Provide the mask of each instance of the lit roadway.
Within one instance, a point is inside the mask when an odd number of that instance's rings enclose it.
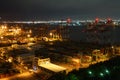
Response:
[[[23,79],[24,80],[28,79],[30,80],[34,80],[34,79],[30,77],[34,75],[33,74],[29,72],[23,72],[25,73],[17,74],[16,75],[6,78],[4,78],[0,79],[1,80],[19,80]]]

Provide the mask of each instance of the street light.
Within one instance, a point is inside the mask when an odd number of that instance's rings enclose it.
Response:
[[[52,36],[54,34],[50,32],[50,36]]]
[[[115,46],[110,47],[112,48],[112,54],[115,54],[114,47]]]
[[[27,36],[29,39],[30,35],[30,34],[28,34]]]
[[[105,75],[102,73],[100,73],[100,76],[103,77]]]
[[[88,75],[89,73],[91,76],[92,72],[93,71],[88,71]]]
[[[106,69],[105,71],[108,75],[110,73],[109,70]]]
[[[2,39],[5,37],[1,36],[1,40]]]

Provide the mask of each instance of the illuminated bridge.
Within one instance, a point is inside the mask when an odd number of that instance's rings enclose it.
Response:
[[[98,22],[99,20],[100,23],[103,22],[105,23],[111,19],[106,20],[102,19],[104,20],[100,19],[100,21],[98,18],[94,20],[69,20],[71,21],[67,20],[56,20],[42,21],[0,21],[1,25],[3,22],[3,24],[7,24],[11,23],[16,24],[42,24],[40,23],[48,24],[46,23],[51,24],[62,24],[60,23],[64,24],[68,24],[69,23],[74,25],[75,24],[81,25],[82,23],[86,24],[87,23],[91,23]],[[120,24],[120,20],[111,20],[115,23],[114,24],[118,25],[116,24]]]

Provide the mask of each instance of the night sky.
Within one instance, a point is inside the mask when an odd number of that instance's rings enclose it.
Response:
[[[43,20],[60,19],[67,19],[65,18],[69,17],[73,19],[94,19],[96,17],[105,18],[112,17],[110,18],[115,18],[119,19],[120,17],[120,0],[0,0],[0,14],[1,20]]]

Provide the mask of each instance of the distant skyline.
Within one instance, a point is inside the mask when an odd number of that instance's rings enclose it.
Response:
[[[1,0],[0,3],[0,14],[1,20],[43,20],[60,19],[65,19],[69,17],[73,19],[93,19],[97,17],[103,18],[107,18],[110,17],[116,19],[120,19],[120,0]]]

